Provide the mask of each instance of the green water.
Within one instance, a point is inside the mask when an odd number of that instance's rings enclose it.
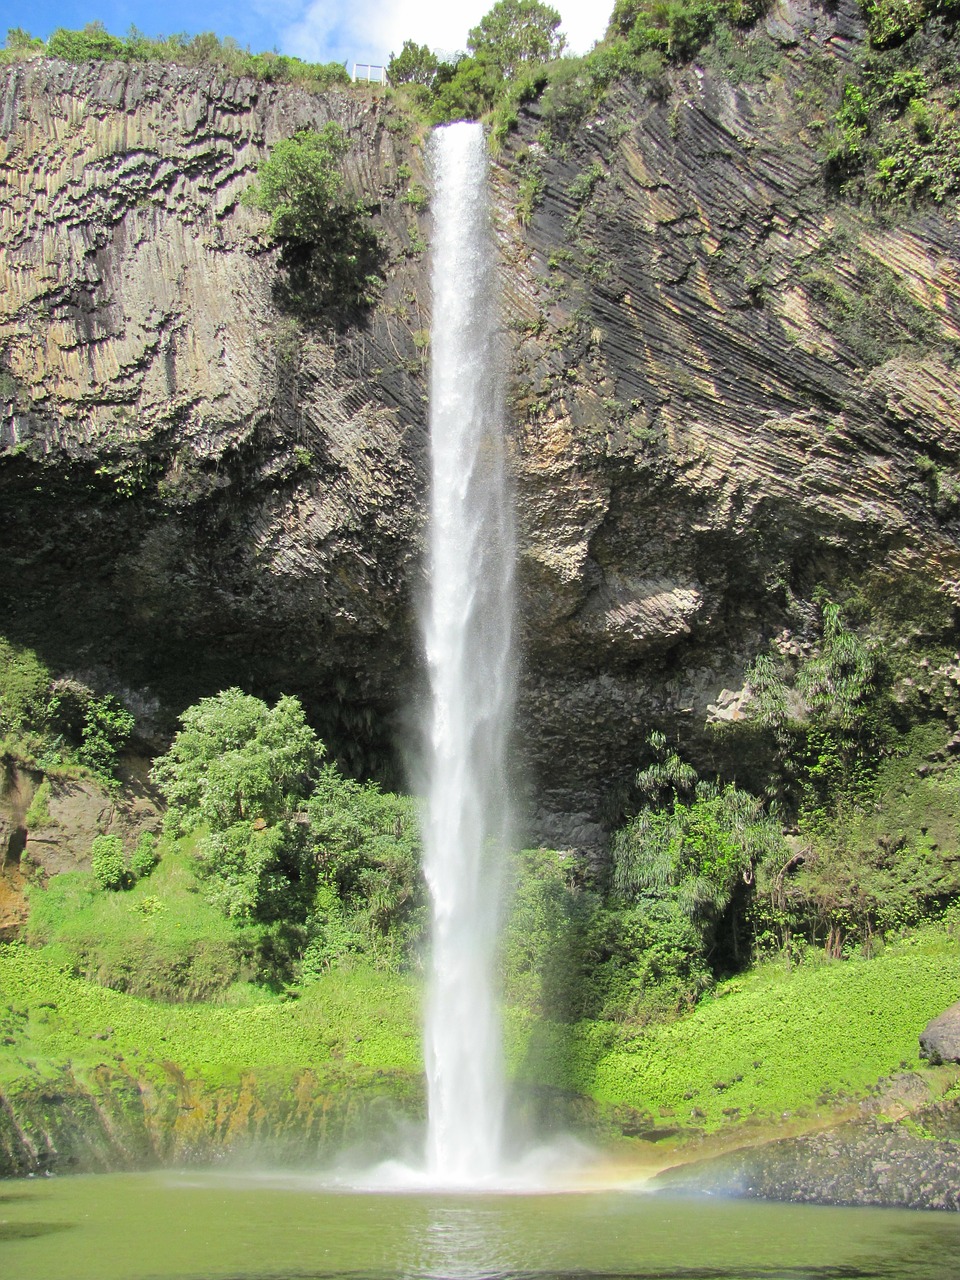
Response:
[[[574,1194],[495,1196],[336,1193],[305,1177],[238,1176],[184,1172],[73,1177],[0,1183],[0,1275],[5,1280],[301,1280],[312,1277],[484,1280],[574,1280],[629,1276],[684,1280],[746,1280],[757,1277],[787,1277],[791,1280],[949,1280],[960,1275],[960,1216],[840,1209],[715,1200],[674,1200],[631,1191]]]

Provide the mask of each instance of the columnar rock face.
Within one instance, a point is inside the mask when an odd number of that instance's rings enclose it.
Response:
[[[892,593],[908,576],[954,596],[960,552],[954,477],[960,456],[960,379],[954,367],[960,246],[955,218],[927,209],[881,222],[832,191],[817,147],[833,107],[828,95],[863,36],[850,0],[823,9],[782,2],[740,48],[740,72],[696,63],[660,86],[614,86],[598,113],[562,116],[555,99],[530,106],[494,163],[513,389],[510,412],[522,539],[522,701],[518,740],[533,835],[565,844],[596,844],[607,794],[636,767],[647,732],[659,724],[681,732],[711,766],[727,766],[706,721],[734,717],[747,663],[775,635],[803,643],[813,588],[851,578]],[[173,68],[38,62],[5,69],[1,101],[0,361],[17,396],[5,415],[0,580],[10,630],[63,666],[133,690],[162,726],[185,701],[228,683],[301,693],[321,729],[367,768],[382,763],[416,681],[415,598],[425,482],[423,356],[430,318],[417,217],[403,197],[410,177],[423,178],[422,152],[383,99],[336,92],[320,97]],[[263,218],[238,201],[257,161],[278,137],[336,118],[354,141],[350,178],[371,206],[386,249],[384,298],[369,316],[332,325],[300,326],[273,300],[278,261],[262,240]],[[517,220],[519,183],[536,170],[543,198]]]
[[[168,710],[225,682],[302,691],[322,721],[350,706],[369,740],[370,722],[393,706],[410,652],[409,589],[421,517],[420,456],[424,445],[422,237],[412,207],[402,201],[420,157],[404,140],[405,127],[375,97],[332,93],[322,97],[170,67],[40,62],[5,69],[0,110],[0,357],[5,374],[3,584],[13,633],[62,663],[139,690]],[[278,139],[331,120],[342,126],[353,145],[346,162],[350,184],[373,209],[388,263],[388,283],[376,314],[309,325],[276,306],[277,259],[263,242],[264,217],[239,203],[258,162]]]

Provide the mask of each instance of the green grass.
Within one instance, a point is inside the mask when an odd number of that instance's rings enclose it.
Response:
[[[652,1025],[632,1035],[610,1024],[580,1022],[572,1027],[536,1027],[526,1020],[514,1024],[514,1069],[531,1082],[575,1090],[612,1107],[625,1105],[655,1116],[671,1116],[671,1123],[713,1131],[734,1120],[808,1111],[866,1093],[878,1080],[906,1066],[920,1068],[917,1039],[926,1022],[960,996],[960,947],[943,929],[930,928],[888,948],[875,959],[807,964],[788,972],[781,964],[770,964],[723,984],[687,1016],[669,1025]]]
[[[104,986],[135,995],[170,1001],[237,999],[237,987],[252,976],[251,941],[205,899],[199,890],[190,865],[190,840],[175,846],[165,845],[162,859],[151,875],[127,891],[98,890],[91,876],[77,871],[53,877],[47,888],[32,887],[27,941],[46,945],[49,957],[71,967],[74,972]]]
[[[185,1075],[212,1085],[235,1083],[246,1072],[302,1069],[337,1063],[413,1072],[421,1069],[416,994],[410,982],[392,974],[364,969],[334,972],[306,989],[296,1002],[264,997],[260,1003],[238,1008],[198,1004],[169,1005],[133,997],[72,976],[48,954],[14,943],[0,948],[0,1088],[22,1078],[62,1069],[118,1063],[142,1077],[160,1076],[164,1062],[171,1062]]]
[[[92,976],[117,964],[124,947],[159,969],[158,955],[175,963],[194,947],[213,949],[222,924],[191,886],[186,852],[167,856],[152,876],[127,893],[92,892],[89,877],[64,875],[33,897],[33,936],[50,935],[52,944],[38,949],[16,944],[0,947],[0,1093],[68,1072],[83,1076],[104,1065],[143,1081],[169,1079],[172,1070],[209,1088],[232,1087],[251,1073],[263,1083],[310,1069],[343,1082],[374,1072],[400,1072],[408,1079],[422,1071],[419,1023],[420,983],[410,977],[360,966],[330,972],[287,1000],[248,983],[223,989],[216,1002],[160,1003],[76,977],[76,958],[83,946]],[[711,1132],[736,1122],[828,1109],[865,1094],[884,1076],[919,1064],[917,1038],[925,1023],[960,995],[960,945],[945,926],[930,926],[886,948],[875,958],[826,963],[816,955],[792,969],[773,961],[722,984],[685,1017],[671,1023],[629,1028],[612,1022],[586,1021],[567,1025],[541,1020],[519,1007],[507,1011],[507,1051],[511,1075],[522,1083],[561,1089],[593,1098],[607,1115],[630,1110],[682,1128]],[[136,905],[152,897],[170,907],[145,915]]]

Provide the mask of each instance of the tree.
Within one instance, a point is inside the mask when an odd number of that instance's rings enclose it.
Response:
[[[425,45],[418,45],[412,40],[406,40],[399,55],[391,54],[387,66],[387,75],[391,85],[410,84],[427,87],[432,86],[440,66],[440,59]]]
[[[420,836],[415,804],[411,799],[381,792],[375,783],[358,783],[344,777],[330,764],[320,771],[308,810],[320,885],[314,926],[314,952],[327,966],[343,958],[338,949],[349,935],[352,939],[347,948],[366,952],[380,963],[398,963],[416,943],[422,930],[425,894],[421,866]]]
[[[189,708],[181,718],[182,727],[166,755],[155,762],[151,776],[170,802],[170,824],[181,831],[208,829],[196,848],[196,871],[207,883],[209,897],[225,914],[241,921],[302,923],[309,909],[315,882],[314,864],[304,824],[297,820],[298,811],[310,792],[325,748],[307,723],[298,699],[281,695],[274,707],[234,687]]]
[[[557,31],[562,17],[556,10],[538,0],[500,0],[468,34],[467,45],[472,54],[495,65],[507,79],[512,78],[523,64],[544,62],[560,56],[565,46],[567,37]]]
[[[300,702],[293,696],[281,696],[271,710],[263,701],[234,687],[189,707],[181,718],[182,727],[166,754],[155,762],[151,776],[171,804],[172,821],[186,832],[203,825],[220,832],[238,822],[276,822],[291,816],[310,788],[312,774],[326,750],[306,721]]]
[[[255,184],[244,193],[244,202],[269,214],[268,234],[281,247],[281,266],[287,276],[280,290],[281,300],[294,309],[310,312],[366,306],[372,302],[378,289],[379,240],[369,224],[369,214],[363,202],[349,192],[341,161],[351,146],[341,127],[332,121],[319,131],[300,130],[291,138],[280,140],[259,167]]]
[[[699,932],[704,954],[709,955],[715,947],[719,924],[732,906],[739,885],[752,886],[757,867],[781,856],[786,845],[776,816],[766,813],[761,799],[732,785],[720,786],[696,780],[695,770],[667,747],[665,736],[657,732],[648,739],[655,761],[637,775],[637,785],[649,802],[616,836],[613,843],[614,877],[617,890],[628,902],[647,898],[672,900]],[[736,920],[729,932],[735,956],[737,951]]]

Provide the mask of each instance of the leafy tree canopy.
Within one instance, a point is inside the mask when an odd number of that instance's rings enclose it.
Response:
[[[406,40],[399,55],[391,53],[387,66],[387,74],[391,85],[409,84],[428,87],[432,85],[440,66],[440,59],[425,45],[418,45],[412,40]]]
[[[273,708],[234,687],[197,703],[182,715],[182,727],[166,755],[156,761],[151,775],[165,795],[182,829],[190,830],[203,825],[218,833],[239,822],[276,822],[290,816],[308,792],[311,775],[324,753],[324,747],[306,721],[300,702],[292,696],[281,696]]]
[[[513,78],[523,64],[543,62],[559,57],[566,45],[566,37],[558,31],[561,18],[556,10],[538,0],[499,0],[468,34],[467,46],[471,53],[496,65],[506,78]]]
[[[287,274],[280,299],[295,309],[310,312],[369,305],[378,291],[379,242],[369,223],[369,215],[364,203],[349,192],[341,161],[351,146],[342,128],[332,121],[319,131],[303,130],[277,143],[259,167],[256,182],[244,194],[244,202],[269,214],[268,234],[281,245],[281,266]]]

